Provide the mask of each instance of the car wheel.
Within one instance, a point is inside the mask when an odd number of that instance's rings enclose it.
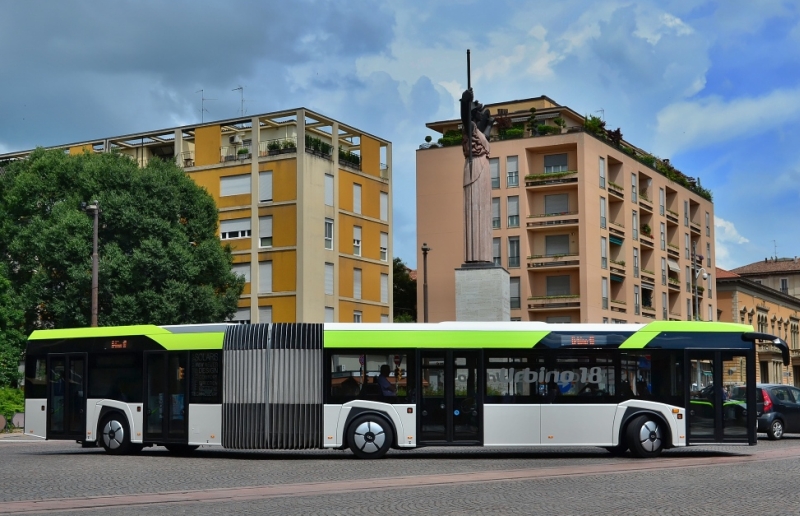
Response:
[[[351,423],[348,438],[349,446],[351,450],[358,458],[367,459],[377,459],[384,456],[393,443],[394,439],[393,430],[390,423],[382,417],[373,415],[364,415],[357,418]]]
[[[627,442],[633,456],[639,458],[649,458],[658,456],[663,451],[664,445],[662,425],[657,419],[647,415],[642,415],[637,417],[628,425],[626,433]]]
[[[771,440],[778,440],[782,438],[784,431],[784,427],[782,421],[779,419],[774,419],[767,429],[768,438]]]
[[[106,417],[102,422],[100,426],[101,432],[100,444],[107,453],[117,455],[128,454],[132,449],[129,428],[127,418],[118,413],[113,413]]]
[[[174,444],[168,444],[163,446],[172,454],[177,455],[188,455],[200,447],[196,445]]]

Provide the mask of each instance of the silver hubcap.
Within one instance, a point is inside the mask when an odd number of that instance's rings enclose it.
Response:
[[[777,420],[773,422],[773,434],[777,437],[781,437],[783,432],[782,423]]]
[[[386,438],[384,430],[381,425],[373,421],[368,421],[361,424],[355,429],[354,436],[355,443],[358,449],[366,453],[376,453],[383,447]]]
[[[103,442],[107,448],[113,450],[117,449],[121,446],[124,439],[124,430],[121,424],[115,420],[111,420],[103,427]]]
[[[642,425],[639,434],[639,438],[643,449],[649,452],[654,452],[661,448],[662,444],[662,437],[661,430],[655,422],[651,421],[648,421]]]

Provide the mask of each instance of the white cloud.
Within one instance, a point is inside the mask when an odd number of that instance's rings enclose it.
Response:
[[[723,269],[729,269],[734,268],[738,265],[731,261],[731,250],[738,250],[737,246],[749,243],[749,240],[740,234],[732,222],[726,220],[716,216],[714,221],[715,229],[715,252],[716,264]],[[736,253],[737,257],[741,253]]]
[[[657,114],[656,143],[656,152],[660,155],[669,156],[677,152],[695,148],[700,148],[726,141],[745,135],[752,136],[775,129],[783,124],[794,123],[800,112],[800,88],[790,90],[775,90],[763,96],[755,98],[740,98],[728,101],[718,96],[713,96],[693,101],[682,101],[666,106]]]
[[[644,39],[652,45],[656,45],[665,34],[672,33],[676,35],[681,36],[692,34],[694,30],[677,17],[667,13],[654,16],[647,14],[637,17],[637,28],[633,35]]]

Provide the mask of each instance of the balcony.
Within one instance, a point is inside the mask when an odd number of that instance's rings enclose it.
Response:
[[[241,161],[252,158],[252,155],[250,147],[246,145],[235,145],[231,146],[224,146],[220,148],[220,163],[235,161]]]
[[[614,299],[610,299],[610,309],[612,312],[623,313],[627,313],[626,302],[622,300]]]
[[[611,259],[610,262],[611,263],[610,268],[610,272],[613,273],[620,274],[624,276],[626,272],[626,264],[623,260],[618,261]]]
[[[667,209],[666,212],[666,217],[668,221],[668,222],[672,222],[673,224],[678,225],[679,218],[679,214],[678,213],[673,211],[674,210]]]
[[[560,172],[540,174],[528,175],[525,176],[525,181],[526,187],[536,187],[557,185],[561,185],[578,182],[578,171],[566,171],[564,172]]]
[[[654,249],[654,244],[653,239],[651,233],[644,233],[642,229],[639,234],[639,240],[642,245],[649,248]]]
[[[638,203],[641,208],[645,211],[652,213],[653,211],[652,203],[645,193],[641,192],[640,191]]]
[[[800,359],[800,349],[791,349],[790,351],[790,355],[792,359]]]
[[[680,292],[681,289],[679,280],[671,277],[669,277],[668,280],[668,286],[670,290],[672,290]]]
[[[529,297],[528,310],[550,310],[568,308],[578,308],[581,306],[580,295],[576,294],[572,295],[551,296]]]
[[[693,221],[690,221],[690,226],[691,232],[697,236],[701,236],[701,226]]]
[[[642,268],[641,271],[641,279],[643,283],[649,283],[654,285],[655,283],[655,273],[652,271]]]
[[[180,167],[185,168],[194,167],[194,155],[195,155],[194,151],[185,151],[176,156],[176,164]]]
[[[670,311],[669,312],[669,320],[672,321],[681,321],[681,315],[682,314]]]
[[[623,223],[613,221],[609,221],[609,233],[623,237],[625,236],[624,227],[625,227]]]
[[[680,249],[678,246],[668,243],[667,246],[667,252],[669,256],[673,258],[678,259],[680,258]]]
[[[580,264],[579,254],[568,254],[566,255],[555,255],[551,256],[541,255],[535,255],[527,257],[528,263],[528,269],[559,269],[578,268]]]
[[[527,216],[529,220],[526,222],[527,228],[536,228],[557,226],[561,227],[565,226],[578,225],[579,219],[575,217],[579,212],[561,212],[559,213],[539,214]]]
[[[266,140],[259,143],[259,157],[272,156],[287,153],[296,153],[296,138],[294,137],[289,138]]]
[[[611,181],[608,181],[608,192],[614,196],[620,199],[624,199],[624,191],[623,187]]]
[[[656,311],[655,307],[648,305],[642,305],[641,310],[643,318],[644,317],[654,319],[656,318]]]

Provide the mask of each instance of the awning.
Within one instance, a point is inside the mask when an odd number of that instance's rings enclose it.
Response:
[[[609,235],[609,241],[613,244],[622,246],[625,240],[621,237],[613,235]]]
[[[612,282],[624,282],[625,277],[623,276],[612,273],[611,275],[610,273],[610,278]]]
[[[667,259],[668,263],[669,269],[673,271],[673,272],[680,273],[680,267],[677,262],[673,259],[669,258]]]

